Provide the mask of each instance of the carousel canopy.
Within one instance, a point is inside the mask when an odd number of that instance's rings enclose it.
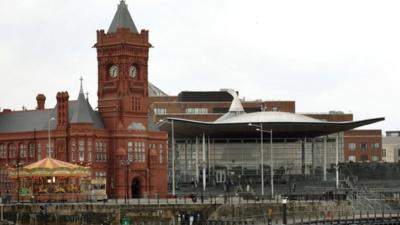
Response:
[[[54,159],[50,158],[45,158],[33,163],[22,168],[10,168],[9,173],[10,178],[25,177],[45,177],[50,176],[59,177],[63,176],[72,177],[84,177],[90,175],[90,168],[81,166],[74,164]]]

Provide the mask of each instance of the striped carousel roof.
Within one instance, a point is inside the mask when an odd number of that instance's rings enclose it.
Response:
[[[10,178],[27,177],[40,177],[55,176],[59,177],[63,176],[68,177],[84,177],[90,175],[90,168],[81,166],[74,164],[62,161],[51,158],[45,158],[41,160],[28,165],[24,167],[19,169],[15,168],[9,168],[9,174]]]
[[[38,168],[47,169],[53,169],[60,168],[75,169],[81,167],[81,166],[74,164],[62,161],[47,157],[39,161],[33,163],[22,168],[27,169],[29,169],[30,170]]]

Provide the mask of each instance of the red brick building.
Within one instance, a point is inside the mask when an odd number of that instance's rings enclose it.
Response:
[[[7,167],[23,166],[46,157],[48,152],[53,158],[92,167],[92,178],[107,178],[107,193],[110,198],[137,197],[144,195],[165,195],[167,191],[167,134],[159,131],[157,127],[149,116],[148,51],[151,46],[148,40],[149,32],[145,30],[138,31],[131,17],[125,2],[121,1],[113,20],[107,32],[103,30],[97,31],[97,42],[95,46],[97,50],[98,68],[98,111],[94,110],[84,95],[82,86],[77,100],[70,100],[69,92],[58,92],[56,96],[57,102],[55,108],[45,108],[45,96],[40,93],[37,97],[37,109],[19,111],[3,110],[0,115],[0,189],[4,190],[10,187],[6,178],[5,171]],[[49,135],[51,144],[49,149]]]
[[[351,130],[344,133],[344,155],[346,161],[351,161],[355,162],[360,161],[382,161],[382,135],[381,130]]]

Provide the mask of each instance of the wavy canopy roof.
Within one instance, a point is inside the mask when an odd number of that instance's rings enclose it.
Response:
[[[338,122],[312,121],[312,118],[302,120],[298,120],[303,116],[295,115],[289,117],[286,115],[280,115],[273,113],[274,115],[278,115],[278,117],[273,117],[273,115],[265,115],[258,117],[253,117],[253,115],[249,115],[241,118],[236,118],[222,122],[207,122],[188,120],[177,118],[167,118],[167,122],[162,122],[158,125],[161,130],[171,132],[172,120],[174,125],[174,134],[176,138],[189,138],[200,137],[203,133],[207,136],[214,138],[234,138],[259,137],[259,132],[252,126],[247,125],[250,123],[260,126],[262,122],[263,130],[272,130],[274,138],[312,138],[344,131],[353,129],[362,126],[385,120],[382,118],[376,118],[358,121],[342,122]],[[269,118],[272,120],[258,120],[263,118]],[[261,112],[265,114],[269,114],[269,112]],[[281,119],[287,117],[286,121]]]
[[[239,109],[242,108],[242,110],[231,110],[213,122],[207,122],[183,119],[179,118],[167,118],[167,120],[158,124],[161,130],[171,132],[173,122],[174,126],[174,136],[177,138],[189,138],[200,137],[204,134],[209,137],[214,138],[234,138],[259,137],[260,134],[254,126],[249,126],[250,123],[256,126],[262,126],[264,131],[268,131],[272,130],[274,138],[312,138],[344,131],[385,120],[383,117],[357,121],[339,122],[329,122],[316,119],[303,115],[299,114],[284,112],[266,111],[250,113],[246,113],[241,106],[240,99],[234,97],[231,108]]]

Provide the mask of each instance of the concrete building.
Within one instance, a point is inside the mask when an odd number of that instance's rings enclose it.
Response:
[[[400,131],[386,131],[386,135],[382,138],[382,160],[386,162],[399,162],[400,156]]]

